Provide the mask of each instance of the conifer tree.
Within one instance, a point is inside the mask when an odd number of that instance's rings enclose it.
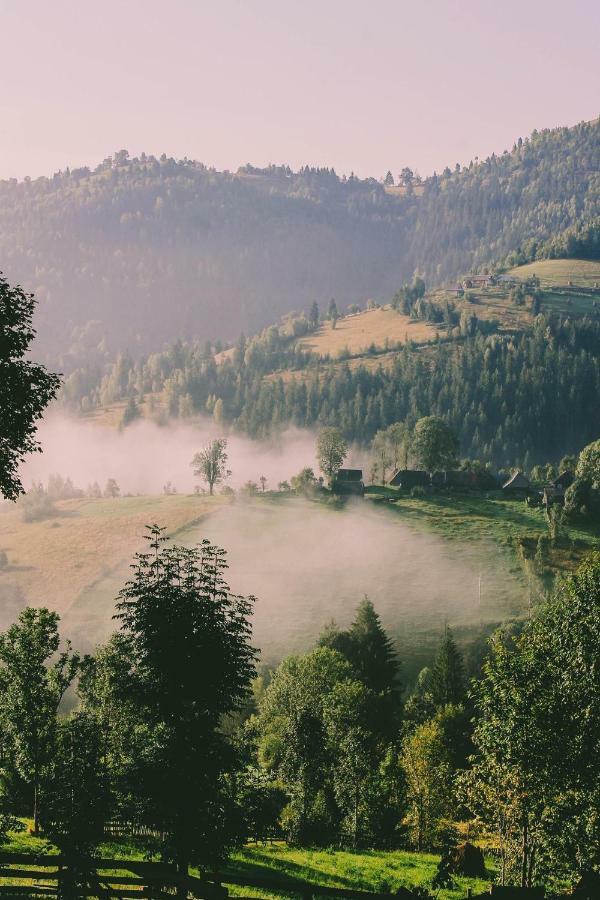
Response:
[[[355,619],[349,630],[351,641],[351,661],[366,686],[376,693],[388,692],[397,687],[396,679],[399,673],[399,666],[392,643],[381,624],[380,619],[371,601],[365,596],[358,607]]]
[[[446,626],[444,636],[440,645],[431,674],[431,693],[436,707],[461,703],[465,698],[466,687],[465,682],[464,664],[462,656],[454,640],[450,627]]]

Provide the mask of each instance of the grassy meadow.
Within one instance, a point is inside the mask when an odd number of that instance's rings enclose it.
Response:
[[[376,503],[383,503],[390,512],[416,528],[431,531],[449,540],[465,542],[479,542],[490,541],[511,554],[513,572],[527,573],[523,566],[524,556],[534,555],[538,536],[549,534],[544,509],[528,507],[524,501],[477,494],[434,494],[421,498],[413,498],[398,488],[372,486],[367,488],[367,497]],[[578,525],[563,526],[564,537],[559,545],[550,549],[547,565],[553,574],[570,571],[578,566],[584,556],[598,547],[600,532],[599,527]]]
[[[524,280],[536,276],[540,279],[542,288],[557,286],[566,286],[569,281],[578,286],[593,288],[596,283],[600,283],[600,262],[592,260],[568,259],[550,259],[546,260],[540,260],[510,269],[509,274]]]
[[[412,341],[416,343],[425,343],[435,338],[435,327],[425,322],[414,320],[407,316],[400,314],[389,307],[383,307],[378,309],[368,310],[339,319],[335,329],[331,327],[331,322],[324,322],[317,331],[298,341],[301,347],[322,357],[327,356],[334,358],[346,350],[352,355],[366,353],[372,344],[379,350],[384,348],[387,342],[392,345],[401,342]]]
[[[223,883],[227,885],[227,874],[236,880],[235,884],[229,882],[230,896],[260,897],[267,898],[294,897],[299,881],[317,885],[392,894],[402,887],[430,886],[440,859],[439,855],[406,851],[352,851],[332,849],[318,850],[291,847],[281,841],[268,844],[250,844],[232,854],[222,869]],[[494,861],[489,858],[485,861],[490,879],[476,879],[456,876],[454,887],[435,892],[438,900],[462,900],[470,887],[474,895],[488,889],[496,874]],[[27,832],[11,833],[2,850],[34,855],[43,853],[52,854],[57,851],[41,837],[35,837]],[[99,848],[99,856],[130,860],[144,859],[144,855],[136,839],[109,840]],[[262,878],[281,882],[281,890],[276,891],[254,888],[240,883],[246,875],[249,879]],[[14,885],[25,882],[16,878],[3,881]]]
[[[0,589],[17,585],[29,605],[47,605],[62,614],[67,613],[86,592],[93,591],[94,586],[115,575],[123,581],[134,553],[144,547],[143,533],[146,525],[156,522],[166,527],[169,534],[175,535],[183,529],[201,521],[224,500],[220,498],[194,495],[163,495],[148,497],[123,497],[112,499],[81,498],[56,502],[53,515],[40,521],[24,522],[20,505],[6,504],[0,507],[0,547],[7,553],[8,565],[0,571]]]

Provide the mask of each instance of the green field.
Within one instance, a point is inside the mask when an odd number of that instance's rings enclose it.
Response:
[[[106,596],[113,599],[128,576],[132,556],[144,547],[145,526],[155,522],[166,527],[169,534],[176,535],[190,525],[199,523],[223,502],[222,498],[192,495],[160,495],[152,497],[123,497],[112,499],[83,498],[57,502],[52,515],[40,521],[25,522],[19,505],[5,504],[0,507],[0,548],[7,553],[8,565],[0,570],[0,596],[3,614],[10,606],[9,598],[17,592],[24,603],[35,606],[44,605],[57,611],[72,623],[81,620],[93,641],[93,624],[107,612]],[[0,614],[2,627],[8,624]]]
[[[508,274],[526,280],[536,275],[540,280],[542,288],[560,285],[565,287],[570,280],[574,285],[591,288],[600,283],[600,262],[592,260],[566,259],[549,259],[547,260],[540,260],[511,269]]]
[[[353,852],[333,849],[319,850],[292,848],[280,842],[270,844],[250,845],[233,853],[222,871],[223,884],[227,884],[228,873],[238,881],[247,875],[249,879],[268,878],[282,882],[282,890],[277,892],[237,884],[229,886],[231,896],[260,897],[271,898],[292,897],[297,893],[300,881],[318,885],[392,894],[401,887],[430,886],[440,859],[439,855],[406,851],[365,851]],[[438,900],[461,900],[466,897],[468,887],[475,894],[488,890],[496,872],[493,860],[487,859],[489,880],[455,877],[455,887],[435,892]],[[41,838],[35,838],[26,833],[9,835],[9,842],[1,848],[6,851],[35,854],[57,852]],[[142,859],[144,855],[135,840],[109,841],[100,847],[99,856],[128,860]],[[8,880],[3,883],[20,884],[19,879]]]
[[[473,494],[436,494],[415,499],[395,488],[374,486],[367,488],[367,497],[417,528],[431,531],[449,540],[465,542],[493,541],[499,549],[510,554],[512,571],[527,577],[527,567],[523,568],[523,554],[519,549],[524,538],[525,554],[534,544],[539,536],[548,534],[545,514],[542,508],[530,508],[522,501],[508,500],[498,497]],[[600,527],[578,525],[563,526],[564,538],[557,546],[550,549],[548,567],[555,575],[572,570],[580,563],[583,557],[599,547]]]

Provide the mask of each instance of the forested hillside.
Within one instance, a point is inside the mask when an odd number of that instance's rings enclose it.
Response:
[[[163,422],[167,416],[186,418],[197,413],[212,414],[217,424],[232,425],[255,437],[265,437],[286,426],[309,427],[336,425],[349,439],[368,444],[378,430],[400,420],[413,425],[423,415],[441,415],[460,435],[462,455],[493,461],[498,465],[518,464],[526,467],[579,450],[597,436],[597,399],[600,388],[600,323],[591,319],[571,320],[537,315],[532,328],[516,334],[487,334],[471,329],[467,320],[462,335],[423,347],[407,343],[392,354],[367,358],[324,362],[304,352],[272,326],[250,341],[240,340],[234,352],[217,365],[208,345],[175,343],[169,350],[136,362],[122,355],[101,379],[93,369],[77,370],[67,381],[63,394],[65,402],[83,413],[127,399],[121,422],[125,426],[142,412]]]
[[[248,166],[234,174],[212,170],[197,162],[145,156],[131,160],[123,150],[93,170],[83,168],[33,180],[0,182],[0,266],[11,281],[19,280],[39,298],[39,346],[46,359],[68,371],[83,360],[125,348],[134,354],[160,349],[173,338],[232,339],[242,331],[252,333],[287,311],[306,308],[314,299],[324,304],[335,296],[340,309],[371,297],[384,301],[419,268],[431,286],[455,278],[458,274],[511,257],[514,263],[545,255],[598,256],[598,217],[600,213],[600,123],[596,122],[535,133],[503,154],[421,180],[405,167],[393,183],[339,177],[332,169],[304,169],[295,173],[285,166],[258,170]]]

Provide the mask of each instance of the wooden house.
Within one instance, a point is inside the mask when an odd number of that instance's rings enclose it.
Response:
[[[531,493],[531,485],[528,479],[521,471],[517,470],[513,475],[502,487],[502,492],[507,496],[525,498]]]
[[[564,491],[574,483],[575,477],[574,473],[568,470],[563,472],[552,482],[552,486],[556,488],[562,488]]]
[[[347,469],[341,468],[337,473],[332,483],[332,492],[341,496],[364,496],[364,491],[363,473],[361,469]]]
[[[399,487],[405,490],[409,490],[415,487],[421,487],[428,488],[431,484],[431,479],[429,473],[420,470],[398,469],[393,475],[388,484],[394,487]]]
[[[445,488],[449,490],[476,491],[486,491],[498,489],[499,485],[497,481],[492,474],[486,471],[454,470],[439,472],[432,473],[431,482],[434,488]]]

